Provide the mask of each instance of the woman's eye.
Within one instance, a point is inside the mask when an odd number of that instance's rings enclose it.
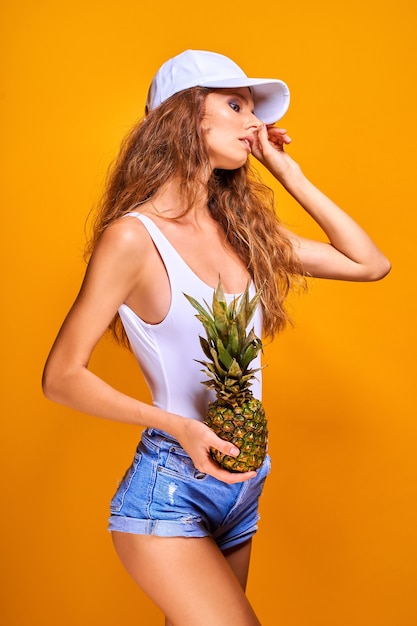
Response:
[[[234,111],[239,112],[240,110],[240,105],[235,102],[230,102],[229,105]]]

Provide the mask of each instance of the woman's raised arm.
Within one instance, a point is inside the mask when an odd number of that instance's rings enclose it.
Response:
[[[258,132],[258,138],[253,147],[253,154],[274,176],[316,222],[327,236],[329,242],[323,242],[307,239],[287,230],[286,233],[293,243],[295,251],[302,263],[307,274],[316,277],[357,281],[374,281],[383,278],[390,270],[390,263],[365,231],[354,220],[307,179],[299,166],[283,149],[291,140],[284,129],[262,125]]]

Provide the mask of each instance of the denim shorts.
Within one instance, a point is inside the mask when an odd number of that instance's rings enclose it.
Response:
[[[259,518],[258,503],[266,477],[270,470],[270,459],[268,455],[256,476],[244,482],[229,485],[197,470],[191,459],[177,441],[161,431],[149,428],[143,432],[132,463],[126,472],[110,504],[109,530],[129,533],[173,537],[202,537],[211,536],[222,550],[235,546],[249,539],[256,531]]]

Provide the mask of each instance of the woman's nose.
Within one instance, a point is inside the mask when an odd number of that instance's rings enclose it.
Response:
[[[249,117],[245,125],[247,129],[257,130],[261,127],[262,123],[255,115],[254,113],[250,113]]]

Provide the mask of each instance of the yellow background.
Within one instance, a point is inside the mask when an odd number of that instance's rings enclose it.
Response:
[[[414,626],[417,622],[417,480],[415,374],[416,352],[416,291],[414,274],[416,227],[416,128],[415,3],[411,0],[391,2],[315,0],[198,3],[190,0],[172,2],[7,0],[2,7],[2,245],[2,419],[1,423],[2,533],[1,623],[7,626],[68,626],[163,625],[162,616],[128,578],[115,556],[106,527],[108,500],[135,447],[139,429],[84,416],[44,400],[40,390],[41,369],[55,335],[78,289],[84,270],[82,255],[85,217],[99,194],[106,169],[127,129],[142,113],[148,82],[163,60],[187,48],[211,49],[231,56],[252,76],[282,77],[291,87],[292,105],[283,122],[294,140],[290,150],[309,176],[367,228],[394,264],[390,277],[376,284],[351,284],[314,280],[307,295],[291,298],[295,326],[266,349],[265,402],[270,418],[273,471],[263,496],[261,529],[256,539],[248,593],[264,626]],[[147,397],[131,355],[104,339],[93,358],[92,368],[124,391]],[[305,235],[319,236],[316,226],[278,189],[278,208],[286,222]]]

